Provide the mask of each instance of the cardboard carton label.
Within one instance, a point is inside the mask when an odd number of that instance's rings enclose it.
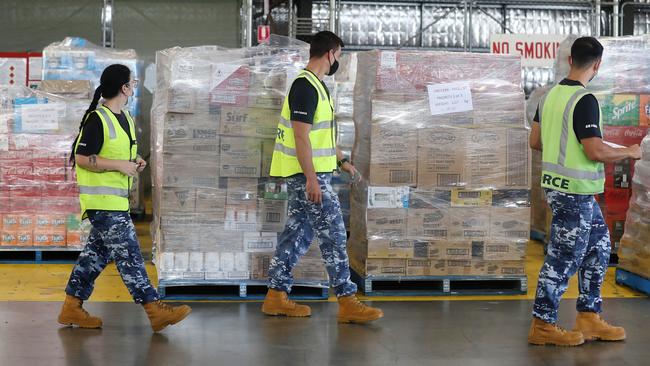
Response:
[[[451,207],[487,207],[492,206],[492,190],[465,190],[455,188],[451,190]]]
[[[368,188],[368,208],[409,208],[409,186],[401,187],[372,187],[372,186]]]

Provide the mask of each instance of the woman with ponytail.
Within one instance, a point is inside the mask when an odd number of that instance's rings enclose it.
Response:
[[[92,101],[81,122],[78,136],[73,144],[70,159],[76,166],[77,182],[79,187],[82,218],[90,220],[92,227],[88,240],[74,267],[66,288],[66,298],[58,320],[61,324],[86,328],[101,328],[102,320],[87,313],[81,305],[89,298],[93,290],[95,280],[110,261],[114,261],[122,279],[136,303],[142,304],[150,320],[153,330],[157,332],[169,325],[178,323],[192,311],[187,305],[175,307],[162,303],[156,290],[151,284],[147,274],[134,226],[129,214],[129,194],[133,177],[145,168],[146,162],[138,155],[134,121],[124,107],[133,95],[138,81],[132,78],[130,68],[115,63],[104,70]],[[98,107],[100,97],[104,99],[103,104]]]

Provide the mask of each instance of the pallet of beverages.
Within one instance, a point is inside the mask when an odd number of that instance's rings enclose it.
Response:
[[[157,268],[162,283],[192,286],[267,280],[268,267],[287,218],[287,187],[283,181],[269,176],[280,112],[285,94],[292,80],[305,65],[308,58],[308,45],[299,41],[273,36],[270,42],[253,48],[229,49],[213,47],[173,48],[157,52],[157,84],[152,113],[154,223],[152,233],[156,246]],[[314,286],[327,286],[327,275],[316,247],[293,271],[297,284],[308,283]]]
[[[74,171],[68,160],[71,146],[79,126],[80,119],[89,101],[82,102],[23,87],[2,87],[0,94],[0,251],[34,251],[79,248],[85,243],[89,228],[80,222],[78,192]],[[3,259],[11,260],[11,254],[3,255]]]
[[[422,294],[432,293],[425,283],[444,278],[456,280],[458,276],[480,280],[503,278],[525,279],[524,262],[526,245],[530,230],[530,156],[524,119],[524,93],[520,85],[520,59],[512,56],[416,51],[372,51],[359,54],[354,106],[356,140],[353,161],[364,177],[362,182],[353,186],[351,202],[351,235],[349,247],[352,268],[362,280],[377,279],[397,282],[412,280],[423,282]],[[526,287],[520,281],[517,292]]]

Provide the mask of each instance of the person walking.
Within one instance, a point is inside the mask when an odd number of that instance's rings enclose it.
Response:
[[[92,226],[88,240],[73,269],[65,291],[66,297],[58,319],[59,324],[84,328],[101,328],[102,320],[86,312],[81,304],[91,296],[96,279],[110,261],[114,261],[123,280],[135,302],[143,306],[149,318],[152,329],[156,332],[181,321],[192,311],[187,305],[171,306],[163,303],[148,277],[136,235],[136,231],[129,214],[129,194],[133,177],[145,168],[146,163],[137,153],[137,145],[134,121],[124,107],[134,94],[138,81],[132,78],[130,69],[123,65],[115,64],[107,67],[102,73],[99,86],[95,91],[93,99],[81,122],[78,136],[73,144],[70,159],[76,166],[77,181],[79,188],[82,219],[89,219]],[[104,104],[97,108],[100,97],[104,97]]]
[[[611,246],[608,229],[594,195],[604,192],[605,173],[603,163],[619,161],[627,158],[639,159],[641,153],[639,145],[622,148],[609,147],[602,139],[602,116],[597,99],[585,87],[598,73],[601,63],[603,51],[602,45],[594,37],[581,37],[573,43],[569,59],[570,69],[569,75],[546,94],[540,102],[532,126],[530,138],[531,148],[542,151],[542,171],[541,184],[552,212],[552,222],[547,254],[540,272],[533,312],[533,318],[528,337],[529,344],[541,345],[575,346],[583,344],[585,340],[617,341],[625,339],[626,335],[623,328],[610,325],[600,317],[602,306],[601,287],[608,268]],[[576,324],[573,331],[567,331],[557,326],[559,301],[567,288],[569,279],[578,272],[579,293]]]
[[[287,298],[293,282],[292,271],[301,256],[307,252],[315,235],[319,238],[321,251],[331,283],[339,303],[338,322],[366,323],[383,317],[383,312],[360,302],[356,296],[357,287],[351,280],[346,245],[347,238],[339,201],[331,186],[332,173],[338,167],[354,177],[357,173],[353,165],[336,146],[336,130],[333,101],[328,89],[322,80],[327,75],[332,75],[337,72],[343,41],[332,32],[324,31],[314,35],[310,47],[310,58],[306,67],[293,82],[282,108],[271,166],[270,176],[286,178],[289,193],[288,218],[285,229],[279,237],[275,254],[270,263],[269,274],[269,289],[262,307],[264,314],[302,317],[311,316],[311,309],[305,305],[297,304]]]

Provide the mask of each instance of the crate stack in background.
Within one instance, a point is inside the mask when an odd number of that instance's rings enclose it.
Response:
[[[77,99],[87,99],[83,93],[75,93],[74,87],[78,88],[80,84],[71,83],[67,81],[88,81],[91,85],[91,91],[89,97],[92,98],[95,88],[99,86],[101,75],[105,68],[113,64],[121,64],[127,66],[132,71],[132,78],[140,80],[139,86],[134,90],[134,96],[129,98],[129,102],[125,109],[129,111],[136,122],[136,132],[138,140],[142,140],[142,127],[138,124],[143,123],[141,113],[141,105],[143,70],[142,61],[138,59],[136,52],[132,49],[123,50],[111,48],[106,48],[95,45],[85,39],[77,37],[67,37],[63,41],[50,44],[43,51],[43,83],[40,87],[49,92],[55,92],[59,90],[67,94],[66,97]],[[132,213],[143,213],[144,207],[142,182],[138,174],[133,180],[132,190],[130,196],[130,205]],[[146,157],[148,155],[141,150],[142,155]]]
[[[161,283],[199,284],[226,281],[267,280],[269,263],[277,244],[278,234],[283,231],[287,215],[287,188],[283,181],[269,177],[270,167],[282,102],[291,82],[307,62],[308,45],[299,41],[273,36],[270,42],[253,48],[229,49],[214,47],[174,48],[157,52],[157,84],[152,111],[153,180],[154,219],[152,233],[156,247],[157,267]],[[328,281],[317,245],[313,247],[293,272],[297,283],[320,285]]]
[[[81,118],[88,104],[33,90],[26,87],[1,87],[0,95],[0,250],[78,248],[85,244],[89,227],[80,222],[78,192],[74,171],[68,160]]]
[[[354,118],[356,126],[356,141],[353,158],[364,177],[363,183],[353,186],[352,197],[350,252],[352,267],[362,277],[382,276],[405,279],[418,276],[524,276],[525,251],[530,229],[530,153],[525,125],[524,94],[521,88],[521,65],[518,57],[482,54],[406,51],[372,51],[359,54],[354,100]],[[464,111],[443,113],[457,108],[464,107]]]
[[[650,122],[650,36],[641,36],[605,38],[600,39],[604,49],[603,58],[598,74],[587,88],[593,92],[599,102],[602,114],[603,130],[603,140],[625,146],[639,144],[647,134]],[[634,171],[634,162],[628,159],[617,162],[605,164],[606,181],[604,194],[597,196],[610,232],[614,262],[624,230],[625,222],[631,196]],[[567,57],[575,37],[570,37],[562,43],[556,62],[556,81],[562,80],[568,73]]]

